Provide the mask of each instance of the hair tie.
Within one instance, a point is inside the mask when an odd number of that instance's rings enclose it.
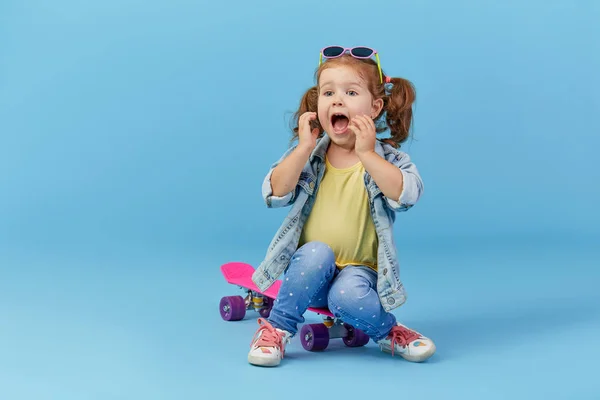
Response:
[[[387,83],[391,83],[392,78],[388,76],[386,76],[385,81]]]

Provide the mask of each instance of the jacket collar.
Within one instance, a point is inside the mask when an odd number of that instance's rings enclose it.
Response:
[[[317,144],[310,157],[310,162],[312,163],[315,157],[319,157],[321,159],[321,163],[325,161],[325,155],[331,140],[329,136],[325,132],[322,138],[318,140]],[[375,152],[383,158],[385,159],[385,151],[382,143],[380,140],[376,140],[375,147]]]

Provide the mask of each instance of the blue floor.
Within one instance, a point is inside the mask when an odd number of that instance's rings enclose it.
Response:
[[[218,270],[221,263],[234,260],[253,261],[262,257],[263,249],[215,249],[204,255],[153,253],[104,257],[52,255],[43,257],[17,253],[0,256],[2,276],[0,280],[0,399],[174,399],[235,398],[263,396],[291,399],[310,397],[363,398],[370,396],[419,399],[589,399],[600,397],[600,384],[597,375],[600,352],[600,295],[597,289],[600,279],[598,237],[558,240],[457,238],[417,243],[402,251],[403,276],[410,300],[395,313],[401,321],[435,339],[439,351],[429,362],[416,365],[380,352],[372,342],[363,348],[348,349],[339,341],[333,341],[324,353],[305,352],[295,337],[280,368],[268,369],[249,366],[246,360],[249,343],[257,327],[256,314],[250,312],[242,322],[224,322],[218,314],[220,296],[239,294],[238,288],[225,284]],[[319,316],[307,313],[307,322],[319,322]]]
[[[379,1],[376,7],[364,1],[132,1],[2,0],[0,10],[0,400],[418,400],[538,400],[600,400],[600,169],[597,162],[600,143],[600,54],[598,50],[600,1]],[[253,312],[240,322],[223,322],[218,311],[220,297],[242,293],[222,278],[218,267],[231,260],[258,264],[290,208],[267,210],[260,189],[269,167],[289,148],[293,118],[305,91],[313,85],[320,49],[327,45],[368,46],[377,49],[383,75],[408,79],[417,90],[411,138],[402,146],[420,171],[426,189],[414,211],[398,214],[394,229],[408,302],[394,312],[400,321],[434,339],[438,352],[425,364],[415,364],[379,351],[373,342],[362,348],[346,348],[338,339],[324,353],[307,353],[295,337],[280,368],[264,369],[246,363],[250,342],[258,326]],[[320,322],[319,316],[307,314],[308,322]],[[499,235],[469,237],[459,233]]]

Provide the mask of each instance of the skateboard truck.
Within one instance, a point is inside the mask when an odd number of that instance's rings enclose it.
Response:
[[[333,318],[329,316],[323,316],[323,323],[311,324],[303,325],[300,331],[301,344],[305,350],[312,351],[321,351],[326,349],[331,339],[341,338],[346,346],[351,347],[360,347],[365,345],[369,342],[370,338],[367,334],[338,319]]]

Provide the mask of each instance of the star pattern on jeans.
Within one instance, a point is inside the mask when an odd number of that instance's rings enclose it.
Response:
[[[275,299],[275,303],[278,303],[279,315],[285,315],[285,319],[298,317],[299,310],[306,310],[315,299],[317,292],[310,292],[310,287],[315,291],[318,285],[321,294],[325,294],[339,271],[331,261],[321,257],[321,246],[318,247],[305,247],[304,253],[295,256],[291,258],[295,265],[286,275],[284,283],[291,286],[285,288],[282,294],[289,293],[289,297],[284,295],[279,299]],[[370,293],[368,297],[363,298],[373,301],[372,306],[360,299],[351,300],[355,295],[351,288],[341,284],[335,291],[340,304],[335,304],[336,296],[330,300],[326,295],[318,298],[319,306],[328,307],[333,311],[336,318],[345,319],[347,323],[357,329],[362,329],[370,335],[377,335],[385,328],[387,324],[393,322],[381,308],[381,303],[379,298]],[[350,278],[349,282],[353,282],[353,272],[341,274]],[[358,271],[357,278],[364,278]],[[319,261],[312,263],[310,259]],[[354,307],[348,310],[344,307]],[[303,285],[305,290],[300,290]],[[274,313],[275,318],[278,313]],[[369,315],[373,316],[369,320]],[[342,308],[345,312],[341,312]]]

